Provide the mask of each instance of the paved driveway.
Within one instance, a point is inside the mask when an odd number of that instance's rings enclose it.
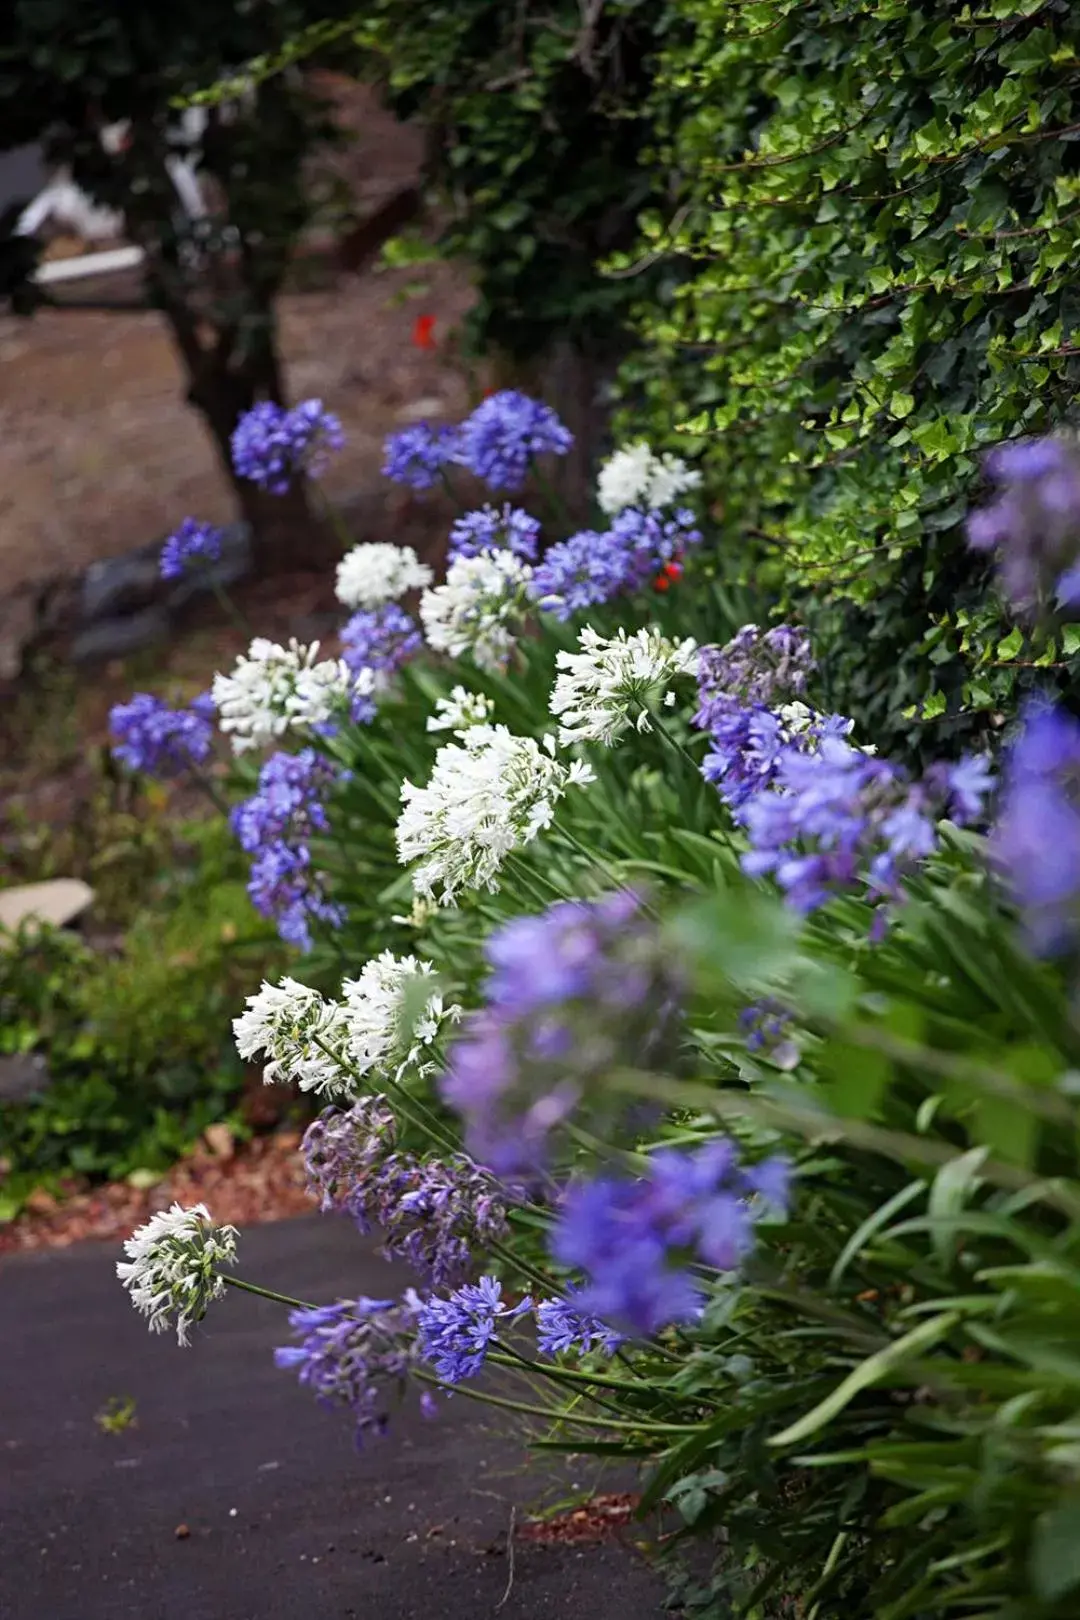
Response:
[[[436,1423],[403,1412],[387,1438],[356,1455],[347,1419],[320,1411],[289,1376],[274,1369],[270,1351],[284,1340],[279,1307],[232,1292],[212,1310],[191,1350],[180,1351],[172,1339],[149,1337],[112,1275],[115,1248],[89,1245],[57,1253],[20,1256],[0,1262],[0,1606],[2,1620],[447,1620],[536,1620],[579,1615],[590,1620],[660,1620],[661,1585],[628,1548],[610,1544],[581,1548],[515,1543],[512,1584],[506,1546],[512,1507],[521,1519],[552,1485],[530,1470],[514,1438],[494,1431],[484,1408],[459,1398]],[[313,1218],[253,1229],[242,1236],[243,1273],[253,1281],[319,1299],[392,1291],[397,1281],[345,1223]],[[119,1433],[105,1433],[94,1418],[116,1396],[135,1399],[137,1423]]]

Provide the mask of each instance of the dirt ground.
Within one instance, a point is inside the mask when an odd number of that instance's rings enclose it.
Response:
[[[154,312],[45,311],[30,319],[0,317],[0,597],[25,584],[77,575],[93,559],[119,554],[169,532],[187,514],[220,523],[234,516],[232,498],[200,419],[184,401],[184,380],[162,319]],[[319,397],[343,419],[348,447],[326,479],[327,492],[341,500],[377,485],[383,440],[389,431],[419,417],[463,414],[470,388],[454,356],[453,331],[470,304],[471,292],[464,269],[436,266],[343,276],[328,290],[289,293],[280,303],[281,345],[291,398]],[[336,166],[346,172],[360,215],[417,178],[420,154],[418,132],[400,127],[358,86],[340,89],[344,121],[359,132],[356,146]],[[435,350],[417,348],[411,338],[420,313],[435,315]]]

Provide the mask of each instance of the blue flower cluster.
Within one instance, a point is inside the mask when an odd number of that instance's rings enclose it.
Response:
[[[997,554],[1000,585],[1016,612],[1031,615],[1049,603],[1066,610],[1080,609],[1080,446],[1055,436],[1002,444],[986,458],[986,475],[1002,489],[995,503],[972,514],[968,522],[968,541],[973,550]]]
[[[426,423],[420,423],[388,436],[384,445],[383,476],[419,491],[433,487],[440,482],[446,468],[461,461],[461,443],[458,429],[444,426],[435,428]]]
[[[184,519],[178,530],[168,537],[162,548],[159,563],[161,577],[169,582],[181,578],[193,562],[204,564],[216,562],[221,558],[222,538],[220,530],[208,524],[199,522],[189,517]]]
[[[502,1303],[502,1284],[493,1276],[485,1276],[476,1283],[460,1287],[448,1298],[430,1297],[420,1308],[417,1319],[417,1342],[419,1355],[431,1364],[440,1380],[452,1385],[476,1376],[480,1371],[495,1338],[498,1324],[511,1322],[533,1308],[528,1297],[512,1307]]]
[[[205,761],[211,753],[216,712],[210,694],[201,694],[193,700],[188,708],[174,709],[152,694],[136,693],[125,703],[113,705],[109,717],[110,730],[116,741],[112,748],[113,756],[129,769],[163,779],[177,776]]]
[[[342,657],[355,676],[363,669],[369,669],[378,677],[380,686],[423,649],[423,636],[415,620],[395,601],[370,610],[356,612],[347,622],[341,631]],[[370,720],[374,715],[360,716],[353,714],[353,720]]]
[[[564,1298],[554,1298],[539,1302],[536,1307],[537,1345],[541,1353],[552,1356],[567,1353],[586,1355],[596,1351],[610,1358],[624,1341],[624,1336],[580,1308],[580,1290],[570,1285]]]
[[[1023,728],[1008,754],[999,817],[992,836],[993,859],[1010,883],[1021,909],[1026,933],[1033,950],[1042,955],[1058,955],[1074,949],[1080,936],[1080,724],[1071,714],[1038,699],[1030,704],[1023,715]]]
[[[420,491],[437,485],[449,466],[462,465],[495,490],[517,491],[523,486],[534,457],[545,454],[565,455],[574,439],[551,408],[516,391],[502,390],[487,397],[459,427],[433,427],[423,422],[387,437],[384,448],[383,476]]]
[[[550,407],[515,390],[501,390],[487,397],[461,426],[461,454],[464,464],[493,490],[517,491],[524,485],[533,458],[545,454],[565,455],[573,443],[573,436]]]
[[[897,896],[904,873],[937,849],[937,821],[948,814],[960,825],[977,818],[994,782],[985,758],[968,758],[953,766],[936,766],[919,782],[913,782],[903,769],[869,755],[836,736],[823,736],[811,753],[790,745],[779,752],[771,785],[749,798],[738,812],[752,845],[742,864],[751,876],[772,873],[791,905],[805,913],[816,909],[837,892],[864,885],[871,900]]]
[[[564,622],[580,611],[636,591],[650,583],[701,540],[692,512],[683,508],[670,517],[658,512],[628,508],[618,515],[608,532],[586,530],[550,547],[534,574],[529,593],[539,606]]]
[[[771,998],[742,1009],[738,1021],[748,1051],[768,1058],[776,1067],[786,1070],[795,1068],[800,1060],[799,1048],[791,1036],[793,1017],[784,1006]]]
[[[500,511],[490,505],[466,514],[454,523],[450,531],[448,559],[452,561],[476,555],[483,551],[508,549],[521,560],[532,564],[536,558],[541,525],[539,521],[523,510],[506,503]]]
[[[321,1405],[331,1408],[342,1406],[351,1411],[356,1421],[356,1442],[359,1449],[367,1435],[383,1435],[389,1420],[387,1395],[401,1390],[415,1362],[414,1336],[420,1302],[410,1291],[401,1301],[361,1298],[320,1307],[292,1310],[288,1321],[302,1343],[276,1349],[275,1362],[279,1368],[298,1371],[299,1382],[312,1390]],[[427,1416],[435,1413],[435,1398],[427,1392],[421,1396],[421,1407]]]
[[[701,1264],[725,1272],[738,1268],[752,1247],[754,1223],[768,1208],[783,1216],[788,1204],[789,1165],[777,1157],[743,1168],[733,1141],[718,1138],[692,1150],[663,1149],[650,1156],[647,1176],[636,1180],[609,1174],[570,1188],[564,1200],[550,1241],[556,1260],[583,1273],[587,1282],[577,1297],[580,1309],[637,1335],[650,1335],[670,1324],[696,1319],[704,1303],[703,1286],[691,1267]]]
[[[229,821],[243,849],[254,856],[247,890],[259,914],[275,918],[282,939],[306,951],[311,948],[310,922],[318,920],[334,928],[345,920],[341,907],[327,900],[320,871],[312,863],[309,841],[312,834],[330,830],[324,800],[345,774],[310,747],[295,754],[276,752],[261,766],[256,793],[233,808]]]
[[[288,409],[269,401],[261,401],[239,418],[231,440],[233,465],[237,474],[273,494],[285,494],[299,475],[316,478],[324,471],[331,454],[343,448],[344,436],[340,420],[315,398]]]
[[[560,901],[538,916],[521,916],[499,927],[484,947],[491,971],[485,1009],[470,1016],[451,1049],[442,1087],[443,1099],[463,1116],[470,1155],[502,1176],[530,1176],[545,1166],[552,1134],[603,1075],[622,1060],[639,1066],[653,1058],[673,1036],[679,991],[639,897],[623,890],[594,901]],[[609,1104],[605,1094],[592,1097],[594,1111]]]

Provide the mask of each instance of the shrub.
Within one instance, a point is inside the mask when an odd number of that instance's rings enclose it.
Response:
[[[810,638],[791,626],[731,631],[692,512],[626,510],[570,543],[550,513],[542,563],[502,565],[526,527],[503,512],[456,528],[495,539],[424,588],[419,615],[438,646],[421,652],[398,600],[421,581],[418,559],[371,544],[344,558],[338,594],[364,603],[344,640],[351,663],[259,641],[213,692],[241,766],[253,748],[276,748],[234,823],[253,859],[252,897],[309,948],[305,978],[264,985],[235,1022],[238,1051],[329,1104],[305,1137],[304,1161],[323,1208],[344,1210],[418,1271],[417,1293],[295,1309],[278,1363],[352,1416],[360,1438],[385,1428],[392,1386],[431,1400],[461,1385],[520,1414],[539,1448],[639,1459],[649,1468],[644,1504],[665,1503],[720,1553],[712,1580],[682,1583],[685,1607],[717,1618],[789,1599],[808,1615],[1063,1620],[1076,1609],[1077,1230],[1080,1211],[1072,978],[1080,929],[1080,726],[1052,709],[1032,710],[1009,760],[988,846],[989,761],[975,756],[916,774],[870,751],[850,722],[825,710]],[[201,1209],[172,1211],[132,1238],[120,1276],[153,1326],[187,1331],[234,1276],[235,1235]],[[498,395],[462,428],[389,447],[402,478],[477,462],[506,469],[540,421],[549,451],[566,448],[555,423],[515,396]],[[687,631],[726,642],[699,654]]]
[[[689,455],[701,457],[727,547],[741,556],[745,570],[813,625],[831,699],[883,745],[929,756],[990,735],[1025,692],[1049,680],[1074,693],[1078,642],[1025,636],[987,595],[984,565],[965,551],[962,523],[977,483],[982,448],[1071,420],[1078,376],[1075,285],[1078,13],[1066,0],[1004,0],[990,7],[904,0],[895,3],[692,0],[667,38],[647,113],[656,131],[652,165],[672,186],[664,207],[645,213],[640,246],[608,260],[619,275],[645,252],[671,267],[666,281],[644,285],[636,319],[641,347],[623,365],[623,434],[644,426],[658,437],[677,423]]]

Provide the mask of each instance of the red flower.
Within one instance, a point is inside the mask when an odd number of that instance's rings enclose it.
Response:
[[[431,351],[437,347],[433,332],[436,318],[433,314],[424,314],[417,316],[414,325],[412,339],[413,344],[418,348]]]
[[[666,592],[670,587],[672,583],[680,578],[683,572],[683,565],[677,561],[668,561],[653,582],[653,589],[659,592]]]

